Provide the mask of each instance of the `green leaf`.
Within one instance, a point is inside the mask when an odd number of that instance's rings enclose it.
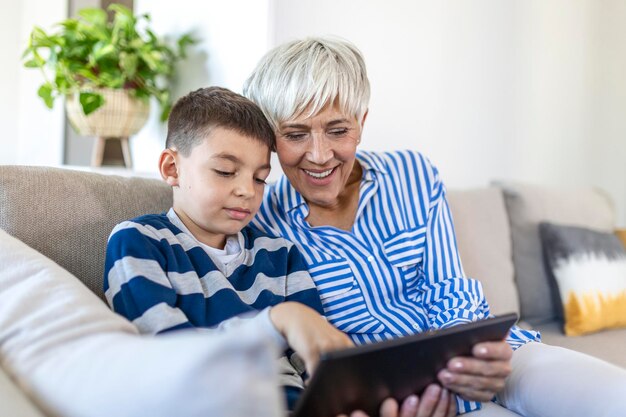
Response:
[[[179,38],[177,42],[178,48],[178,54],[181,58],[185,58],[186,57],[186,53],[187,47],[188,47],[197,43],[198,41],[189,34],[185,34]]]
[[[111,44],[105,44],[104,42],[100,41],[94,45],[94,49],[93,51],[95,60],[98,61],[104,57],[115,54],[116,52],[115,46]]]
[[[99,108],[103,105],[105,101],[103,96],[97,93],[87,92],[81,92],[79,95],[79,101],[82,107],[83,111],[86,116],[90,114]]]
[[[107,16],[106,12],[102,9],[96,8],[86,8],[79,11],[78,15],[86,21],[96,26],[105,26],[107,21]]]
[[[137,70],[138,60],[138,56],[134,54],[121,53],[119,57],[119,61],[121,69],[126,73],[126,78],[132,79],[135,75]]]
[[[109,5],[107,9],[107,10],[112,11],[114,12],[116,16],[121,15],[132,19],[133,18],[133,14],[131,10],[124,6],[120,4],[112,3],[114,4]]]
[[[49,83],[44,83],[38,90],[38,96],[41,97],[48,108],[52,108],[54,99],[52,92],[53,90],[53,86]]]
[[[48,35],[46,34],[44,30],[39,27],[35,26],[32,31],[30,36],[31,40],[34,44],[37,43],[44,42],[48,39]]]
[[[39,68],[43,66],[43,64],[35,58],[34,58],[24,62],[24,67],[29,68]]]
[[[163,105],[162,106],[162,111],[160,115],[160,120],[163,122],[167,121],[170,112],[172,107],[172,105],[168,103],[169,104]]]

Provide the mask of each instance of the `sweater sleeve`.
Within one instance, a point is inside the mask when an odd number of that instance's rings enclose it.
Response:
[[[115,227],[108,240],[105,263],[104,290],[107,301],[113,310],[134,323],[142,333],[157,334],[170,330],[193,327],[183,312],[176,307],[177,294],[168,277],[167,268],[167,258],[164,253],[168,241],[159,238],[151,227],[129,221],[122,223]]]
[[[301,303],[308,306],[317,311],[320,315],[324,315],[322,304],[316,287],[308,271],[308,268],[302,255],[293,243],[289,249],[286,276],[285,301],[293,301]]]

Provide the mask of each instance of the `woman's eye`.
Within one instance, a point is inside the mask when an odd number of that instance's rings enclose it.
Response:
[[[348,133],[348,129],[346,128],[342,128],[338,129],[334,129],[329,131],[329,134],[333,136],[343,136],[347,134]]]
[[[234,175],[234,172],[223,171],[215,169],[214,168],[214,172],[220,176],[225,177],[230,177]]]
[[[307,134],[303,133],[287,133],[283,135],[283,136],[290,140],[300,140],[305,138]]]
[[[255,178],[255,181],[259,184],[267,185],[266,180],[259,178]]]

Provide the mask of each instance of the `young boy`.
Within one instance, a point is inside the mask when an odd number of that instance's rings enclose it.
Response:
[[[119,224],[112,231],[107,247],[104,284],[106,298],[112,309],[130,320],[144,333],[157,334],[179,329],[201,328],[205,331],[220,331],[245,319],[256,320],[276,337],[283,338],[302,357],[309,372],[313,369],[320,351],[352,345],[348,338],[325,321],[320,315],[323,310],[314,284],[296,247],[282,238],[271,238],[247,226],[260,207],[266,179],[270,171],[270,153],[276,144],[273,130],[258,107],[247,99],[224,88],[210,87],[192,92],[178,101],[169,116],[166,149],[160,154],[159,165],[161,176],[173,188],[173,207],[165,214],[148,214]],[[290,410],[303,386],[302,369],[292,355],[280,359],[279,364]]]

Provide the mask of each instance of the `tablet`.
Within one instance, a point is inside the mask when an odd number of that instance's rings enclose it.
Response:
[[[377,416],[383,400],[391,396],[400,402],[411,394],[419,394],[431,383],[437,381],[436,375],[454,356],[470,356],[472,346],[480,342],[501,340],[505,338],[510,328],[518,320],[515,312],[475,322],[464,324],[448,328],[330,352],[323,354],[316,370],[296,405],[293,417],[334,417],[340,413],[349,414],[355,410],[363,410],[371,416]]]

